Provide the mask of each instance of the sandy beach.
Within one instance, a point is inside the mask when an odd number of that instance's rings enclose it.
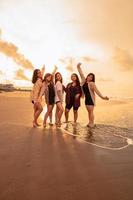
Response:
[[[3,93],[0,93],[0,200],[56,200],[84,200],[88,199],[93,200],[133,200],[133,192],[132,188],[133,182],[133,127],[132,123],[133,115],[133,99],[112,99],[108,102],[97,99],[97,105],[95,109],[95,118],[96,126],[93,130],[89,130],[85,127],[87,123],[87,114],[82,101],[82,106],[79,111],[79,118],[77,126],[73,126],[71,122],[66,125],[64,122],[60,130],[54,126],[43,129],[43,127],[37,128],[32,128],[32,118],[33,112],[32,105],[29,100],[29,92],[13,92]],[[72,121],[72,112],[70,115],[70,121]],[[42,123],[42,115],[39,122]]]

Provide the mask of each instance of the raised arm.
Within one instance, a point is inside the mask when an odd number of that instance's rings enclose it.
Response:
[[[52,73],[53,77],[54,76],[58,68],[55,64],[54,67],[54,69]]]
[[[41,70],[42,74],[42,78],[44,76],[45,70],[45,66],[44,64]]]
[[[94,90],[97,95],[101,98],[105,100],[109,100],[110,99],[106,96],[103,96],[96,86],[95,83],[91,83],[91,88],[92,86]]]
[[[81,63],[79,63],[78,62],[77,69],[81,78],[82,82],[85,82],[85,77],[81,68]]]

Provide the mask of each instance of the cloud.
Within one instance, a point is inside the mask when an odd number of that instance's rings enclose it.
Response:
[[[132,54],[128,51],[124,49],[118,48],[119,47],[115,48],[115,55],[113,57],[114,62],[118,64],[119,69],[123,70],[124,71],[129,71],[133,70],[133,55],[130,55]]]
[[[108,78],[102,78],[102,77],[98,79],[98,81],[103,82],[113,82],[113,79],[108,79],[110,78],[106,79]]]
[[[69,65],[66,66],[66,69],[71,72],[73,72],[74,71],[73,66],[69,64]]]
[[[80,58],[82,61],[88,63],[97,61],[97,60],[88,56],[84,56]]]
[[[29,81],[29,78],[24,74],[24,70],[22,69],[20,69],[16,72],[15,77],[16,79],[20,80],[24,79],[23,80]]]
[[[0,40],[0,52],[4,54],[8,57],[11,57],[14,61],[16,63],[26,69],[28,69],[32,70],[33,68],[33,66],[31,62],[27,59],[26,59],[24,55],[18,52],[18,47],[16,46],[12,43],[7,42],[2,40]]]
[[[0,39],[2,35],[2,29],[0,27]]]
[[[76,63],[76,61],[74,57],[64,57],[58,60],[66,66],[66,70],[71,71],[69,72],[73,72],[73,67]]]
[[[74,70],[74,66],[78,65],[76,64],[80,62],[82,63],[83,62],[88,63],[96,61],[96,59],[94,59],[88,56],[83,56],[79,57],[65,57],[58,60],[66,66],[66,70],[70,71],[71,72],[75,71]]]

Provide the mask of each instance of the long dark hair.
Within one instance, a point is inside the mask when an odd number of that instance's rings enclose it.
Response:
[[[53,75],[50,73],[46,73],[44,77],[43,82],[46,82],[47,81],[47,77],[51,76],[51,81],[48,83],[53,84],[54,84],[53,81]]]
[[[76,85],[79,86],[80,86],[80,81],[78,75],[75,73],[74,72],[71,76],[72,78],[73,75],[76,76]]]
[[[35,84],[38,78],[38,71],[41,71],[39,69],[35,69],[33,73],[32,79],[32,83]]]
[[[58,74],[61,75],[61,79],[60,82],[63,83],[63,79],[61,73],[59,72],[58,71],[55,75],[55,85],[56,83],[58,80],[57,81],[57,76]]]
[[[87,77],[91,75],[93,76],[92,81],[93,82],[95,82],[95,74],[91,73],[89,73],[86,78],[86,82],[87,81]]]

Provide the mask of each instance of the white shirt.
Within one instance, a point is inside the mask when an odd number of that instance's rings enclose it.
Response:
[[[56,102],[61,101],[62,104],[63,98],[63,86],[61,82],[59,81],[57,81],[55,85],[55,103],[58,103]],[[60,91],[61,97],[62,97],[61,100],[59,99],[58,94],[57,92]]]
[[[30,97],[31,101],[34,101],[34,103],[38,102],[39,98],[39,96],[42,86],[42,80],[41,79],[37,79],[36,83],[34,84],[31,92]]]

